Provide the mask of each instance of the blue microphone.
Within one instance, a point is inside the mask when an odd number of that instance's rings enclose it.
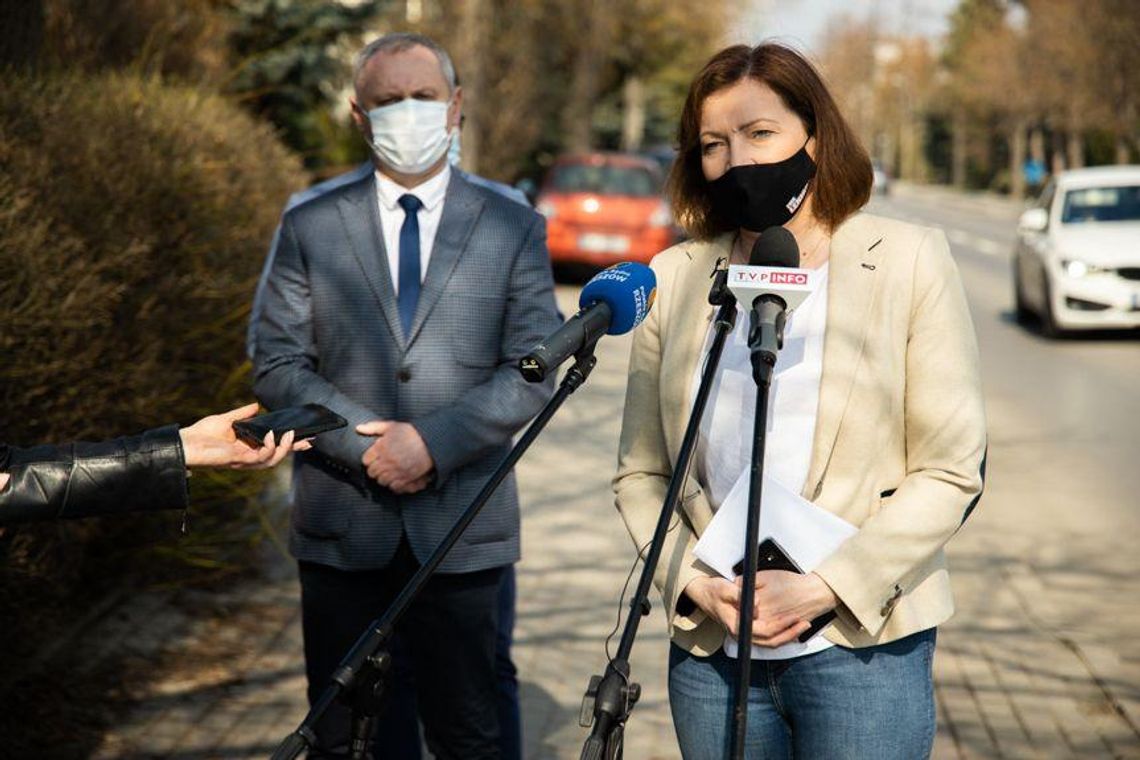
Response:
[[[630,331],[643,321],[653,303],[656,292],[656,277],[648,266],[631,262],[622,262],[600,272],[585,285],[581,292],[579,301],[580,311],[519,361],[519,371],[528,382],[542,382],[550,370],[555,369],[567,359],[598,340],[604,334],[619,335]]]

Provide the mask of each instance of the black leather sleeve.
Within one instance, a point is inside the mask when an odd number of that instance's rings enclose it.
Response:
[[[0,493],[0,521],[1,525],[61,518],[74,518],[151,509],[185,509],[189,503],[184,455],[177,425],[172,425],[135,435],[99,443],[75,443],[56,446],[38,446],[24,449],[7,446],[5,470],[11,477],[10,483]]]

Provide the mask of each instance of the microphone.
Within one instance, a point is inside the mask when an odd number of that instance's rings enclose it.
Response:
[[[794,236],[783,227],[771,227],[763,232],[753,246],[748,265],[733,265],[729,266],[728,285],[729,289],[739,302],[751,306],[762,296],[773,296],[784,302],[786,310],[790,312],[799,306],[818,286],[820,274],[817,270],[799,268],[799,251]]]
[[[581,292],[579,301],[580,311],[519,360],[519,371],[528,382],[542,382],[550,370],[555,369],[571,356],[597,341],[604,334],[619,335],[628,332],[642,322],[652,306],[656,292],[656,277],[648,266],[632,262],[622,262],[600,272],[585,285]]]
[[[800,305],[817,288],[820,277],[818,271],[799,268],[799,250],[793,235],[783,227],[771,227],[763,232],[754,244],[748,266],[730,266],[729,288],[739,301],[750,306],[750,329],[748,339],[754,378],[758,384],[769,385],[777,353],[782,346],[786,314]]]

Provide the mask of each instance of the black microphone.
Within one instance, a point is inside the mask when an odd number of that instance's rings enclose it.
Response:
[[[555,369],[570,357],[597,341],[604,334],[619,335],[632,330],[645,318],[654,301],[656,289],[656,278],[650,267],[634,262],[622,262],[600,272],[584,286],[579,299],[580,311],[519,360],[519,371],[528,382],[542,382],[550,370]]]
[[[750,253],[749,265],[792,268],[798,267],[800,259],[798,245],[792,233],[785,228],[777,226],[768,228],[756,240]]]
[[[751,300],[750,327],[748,340],[754,377],[758,383],[769,384],[778,351],[782,347],[784,330],[789,303],[789,293],[782,292],[782,285],[795,287],[794,296],[807,297],[802,287],[810,282],[810,276],[805,274],[802,283],[798,275],[769,272],[766,287]],[[784,227],[771,227],[763,232],[754,244],[750,254],[749,267],[797,268],[800,260],[798,245],[793,235]]]

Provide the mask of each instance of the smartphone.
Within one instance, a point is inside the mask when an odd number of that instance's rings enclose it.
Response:
[[[261,447],[268,432],[273,432],[275,443],[280,443],[282,436],[291,429],[295,432],[295,442],[321,433],[346,427],[347,422],[344,418],[320,404],[313,403],[273,411],[233,423],[233,429],[239,438],[253,447]]]
[[[759,546],[757,570],[782,570],[802,574],[802,570],[787,554],[773,538],[766,538]],[[832,610],[813,619],[809,628],[798,636],[798,641],[805,643],[836,618],[836,612]],[[744,568],[743,559],[733,567],[737,576],[742,575]]]

